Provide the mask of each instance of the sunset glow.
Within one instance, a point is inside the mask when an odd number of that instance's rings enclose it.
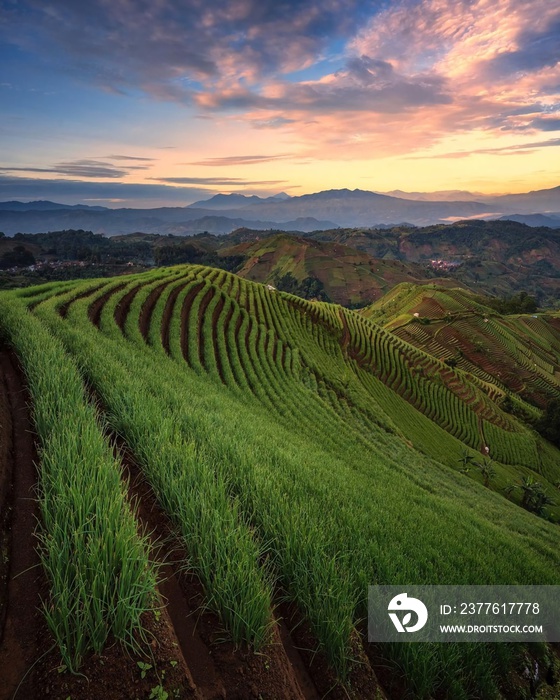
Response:
[[[185,205],[221,191],[266,195],[283,191],[295,195],[343,187],[385,192],[397,189],[408,191],[467,190],[488,194],[525,191],[557,186],[560,181],[560,6],[547,0],[402,0],[387,2],[233,0],[229,2],[162,0],[94,0],[84,3],[73,0],[0,0],[0,199],[40,199],[120,206]]]

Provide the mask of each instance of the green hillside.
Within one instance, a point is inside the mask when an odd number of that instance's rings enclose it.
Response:
[[[560,475],[560,452],[503,406],[504,387],[473,367],[445,364],[446,354],[414,340],[435,322],[437,298],[425,301],[421,287],[399,287],[363,314],[324,302],[310,302],[218,269],[189,264],[121,278],[52,284],[0,295],[0,328],[4,339],[14,347],[28,378],[40,444],[41,550],[51,592],[46,608],[49,627],[69,668],[78,669],[90,651],[100,651],[111,637],[127,640],[141,624],[139,613],[153,608],[157,589],[148,542],[130,526],[137,514],[117,476],[120,468],[108,449],[106,426],[123,442],[179,536],[188,565],[202,584],[207,605],[217,613],[230,638],[266,654],[278,630],[277,603],[286,600],[309,625],[314,643],[353,698],[373,697],[356,686],[356,667],[375,679],[377,698],[524,698],[529,683],[522,675],[524,659],[537,658],[544,669],[552,663],[550,650],[510,645],[423,644],[369,645],[364,635],[368,584],[560,584],[559,507],[550,503],[539,516],[520,507],[519,488],[507,497],[504,489],[531,477],[554,502]],[[525,325],[538,352],[542,392],[558,396],[557,372],[547,364],[556,348],[553,317],[546,323],[513,318],[503,327],[493,319],[491,333],[507,348]],[[443,313],[485,314],[487,310],[450,289]],[[492,477],[475,468],[462,474],[462,465],[490,457]],[[513,399],[536,415],[541,412],[524,400]],[[430,319],[429,325],[416,322],[414,312]],[[77,550],[83,555],[74,560],[67,552]]]
[[[389,330],[400,338],[440,359],[450,361],[456,367],[497,388],[495,395],[499,403],[516,401],[518,397],[538,408],[544,408],[550,400],[558,396],[560,389],[560,317],[553,313],[509,314],[505,316],[498,313],[489,305],[494,302],[461,289],[447,289],[434,285],[401,284],[394,288],[378,302],[361,311],[362,315]]]
[[[255,240],[220,249],[220,255],[245,259],[235,274],[250,280],[270,284],[274,286],[285,283],[286,274],[301,284],[305,279],[319,280],[318,294],[329,300],[346,306],[367,304],[378,299],[387,291],[397,284],[406,280],[420,281],[426,276],[426,269],[419,265],[395,260],[373,259],[366,253],[338,243],[320,242],[289,234],[279,234]]]

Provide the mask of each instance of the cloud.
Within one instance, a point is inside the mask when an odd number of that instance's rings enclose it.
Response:
[[[536,28],[531,24],[519,33],[516,39],[516,48],[500,53],[495,57],[488,61],[487,69],[489,74],[499,78],[508,78],[518,73],[535,72],[544,68],[556,66],[560,58],[559,42],[560,32],[560,13],[557,9],[556,17],[552,17],[550,21],[543,26]]]
[[[23,0],[11,6],[0,27],[6,41],[32,53],[38,53],[59,70],[64,69],[81,80],[92,82],[117,92],[140,88],[154,96],[189,103],[199,88],[243,82],[255,84],[265,76],[299,69],[311,63],[334,40],[351,37],[373,6],[363,0],[283,0],[217,0],[209,4],[198,0],[138,0],[134,3],[127,0],[94,0],[84,3],[68,0],[46,3],[41,0]]]
[[[124,170],[116,168],[110,163],[101,161],[85,159],[76,161],[59,163],[50,167],[43,168],[39,167],[18,167],[0,166],[0,170],[4,172],[25,172],[48,173],[74,176],[84,178],[105,178],[118,179],[127,175],[129,169],[143,169],[147,166],[129,166],[128,170]]]
[[[105,157],[108,159],[114,160],[135,161],[152,162],[156,160],[153,158],[140,157],[136,156],[122,155],[110,155]]]
[[[20,54],[38,56],[48,69],[119,94],[145,94],[155,99],[184,104],[202,120],[217,112],[261,130],[275,129],[302,158],[364,159],[410,152],[435,145],[447,136],[472,132],[501,137],[506,133],[534,133],[560,130],[560,63],[557,37],[560,33],[560,6],[549,0],[373,0],[217,0],[208,4],[200,0],[92,0],[83,3],[72,0],[20,0],[9,5],[0,25],[0,39],[6,45],[16,45]],[[133,160],[147,164],[151,161],[135,156],[112,156],[103,164],[58,164],[45,172],[117,179]],[[196,165],[246,165],[267,160],[219,162],[199,160]]]
[[[256,119],[252,121],[251,126],[256,129],[278,129],[286,126],[290,124],[295,124],[297,120],[287,118],[283,116],[276,116],[269,119]]]
[[[441,77],[453,93],[453,108],[449,110],[459,128],[500,128],[515,130],[525,127],[536,129],[539,123],[531,123],[535,112],[555,103],[546,88],[559,83],[560,74],[558,42],[560,27],[560,7],[545,0],[535,0],[529,3],[522,0],[503,0],[497,3],[489,0],[422,0],[416,3],[405,1],[394,3],[373,18],[352,43],[353,49],[390,62],[407,76],[421,69]]]
[[[285,180],[268,180],[250,181],[239,178],[216,178],[194,177],[163,177],[159,178],[148,178],[151,180],[173,184],[180,184],[221,185],[227,186],[236,185],[248,186],[251,185],[273,185],[285,183]]]
[[[560,138],[555,138],[544,141],[532,142],[507,146],[479,149],[467,151],[459,151],[426,156],[409,156],[406,158],[412,160],[437,159],[445,159],[466,158],[472,155],[483,154],[501,155],[528,154],[535,152],[537,149],[551,147],[560,147]]]
[[[237,156],[215,157],[196,162],[188,163],[188,165],[207,166],[228,166],[247,165],[265,163],[288,158],[294,154],[286,153],[285,154],[267,155],[243,155]]]
[[[443,79],[436,75],[424,73],[407,77],[396,72],[391,64],[364,55],[350,59],[344,69],[318,80],[295,83],[284,81],[270,82],[259,95],[247,89],[235,89],[229,88],[196,94],[195,99],[200,106],[216,110],[242,109],[247,110],[284,110],[290,114],[299,115],[303,112],[315,114],[325,113],[366,111],[378,114],[394,113],[424,105],[449,104],[451,97]],[[256,124],[262,128],[263,124],[274,122],[283,117],[276,115],[267,120],[257,119]],[[301,120],[301,115],[299,119],[292,118],[289,123]]]
[[[176,202],[180,205],[191,203],[203,197],[207,197],[216,193],[216,189],[211,189],[196,187],[175,187],[163,184],[134,184],[114,182],[101,182],[61,179],[46,179],[4,176],[0,175],[0,200],[22,200],[45,199],[73,203],[88,200],[108,201],[119,200],[133,203],[137,206],[145,207],[147,202],[154,201],[170,203]]]
[[[537,118],[532,120],[529,125],[532,128],[537,129],[543,131],[560,131],[560,118]]]

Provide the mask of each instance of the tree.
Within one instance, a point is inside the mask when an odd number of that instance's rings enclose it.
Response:
[[[496,472],[493,466],[493,461],[487,457],[483,462],[476,462],[475,464],[478,468],[483,476],[483,480],[484,486],[488,488],[490,484],[490,481],[494,479],[496,475]]]
[[[536,425],[536,428],[541,435],[551,442],[559,446],[560,446],[560,399],[556,398],[550,400],[543,415]]]
[[[34,255],[22,245],[16,245],[13,250],[5,252],[0,259],[0,269],[7,269],[13,267],[26,267],[35,263]]]
[[[460,469],[460,473],[467,474],[470,470],[470,466],[473,462],[473,457],[469,454],[468,450],[464,449],[461,458],[457,461],[461,463],[462,467]]]
[[[520,489],[523,493],[521,502],[521,506],[527,510],[541,516],[543,516],[544,508],[549,505],[555,505],[556,503],[545,491],[541,482],[536,481],[532,476],[525,476],[518,485],[510,485],[505,489],[506,493],[510,493],[516,489]]]

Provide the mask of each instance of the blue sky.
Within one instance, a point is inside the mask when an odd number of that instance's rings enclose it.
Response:
[[[147,206],[188,203],[219,191],[270,194],[283,190],[295,195],[337,187],[355,187],[377,191],[467,189],[488,193],[529,190],[555,186],[560,182],[560,6],[547,0],[401,0],[386,2],[236,0],[229,2],[162,0],[0,0],[0,200],[46,198],[73,203],[83,201],[111,206]]]

